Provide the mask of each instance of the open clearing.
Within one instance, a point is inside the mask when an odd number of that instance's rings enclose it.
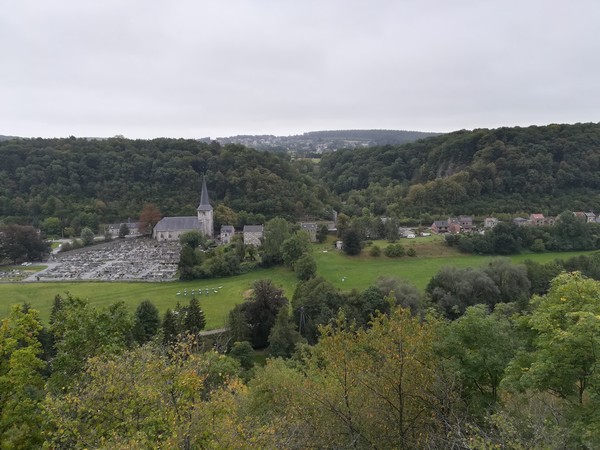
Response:
[[[43,320],[47,322],[54,297],[58,294],[72,293],[72,295],[88,299],[94,306],[101,308],[117,301],[124,301],[132,312],[142,300],[148,299],[156,305],[162,314],[168,308],[174,307],[178,301],[185,305],[191,297],[191,291],[202,288],[203,294],[198,297],[207,319],[207,329],[222,328],[227,314],[235,304],[240,303],[254,280],[268,278],[284,290],[290,300],[297,282],[294,273],[287,269],[279,267],[271,269],[263,269],[231,278],[185,282],[180,281],[156,283],[132,282],[62,282],[0,283],[0,317],[6,316],[13,304],[27,302],[40,311]],[[333,249],[330,244],[314,245],[314,253],[317,261],[318,273],[341,290],[364,289],[375,282],[381,276],[392,276],[407,279],[420,289],[424,289],[432,276],[444,266],[469,267],[478,267],[488,263],[493,258],[461,254],[430,239],[421,242],[417,239],[413,241],[401,240],[406,249],[415,246],[417,257],[388,258],[384,256],[370,257],[366,248],[360,256],[350,257]],[[526,254],[509,257],[511,261],[518,263],[530,259],[543,263],[557,258],[564,259],[587,252]],[[386,246],[386,242],[374,242],[382,248]]]

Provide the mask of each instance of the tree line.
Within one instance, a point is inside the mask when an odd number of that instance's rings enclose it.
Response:
[[[582,219],[577,217],[570,211],[564,211],[557,217],[555,225],[539,226],[519,226],[515,224],[503,222],[488,230],[483,234],[474,233],[468,234],[446,234],[445,243],[450,246],[455,246],[463,252],[468,253],[498,255],[504,255],[517,254],[525,250],[529,250],[537,253],[547,251],[559,252],[564,251],[596,250],[600,248],[600,224],[593,222],[589,223]]]

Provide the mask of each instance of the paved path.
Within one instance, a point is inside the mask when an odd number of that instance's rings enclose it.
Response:
[[[212,329],[214,330],[203,331],[199,332],[199,335],[202,336],[207,336],[212,335],[219,334],[223,333],[227,331],[227,328],[221,328],[219,329]]]
[[[22,280],[22,282],[34,282],[39,281],[38,278],[41,275],[45,272],[56,267],[61,265],[61,263],[57,262],[44,262],[40,264],[48,267],[40,271],[33,274]]]

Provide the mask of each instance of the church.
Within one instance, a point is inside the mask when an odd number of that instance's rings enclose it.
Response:
[[[157,223],[153,230],[153,238],[159,241],[178,241],[180,236],[185,233],[191,231],[198,231],[209,238],[213,238],[213,209],[210,203],[205,178],[203,178],[201,197],[196,216],[164,217]]]

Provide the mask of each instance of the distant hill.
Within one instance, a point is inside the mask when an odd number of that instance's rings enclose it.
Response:
[[[260,150],[266,151],[295,153],[299,155],[314,154],[320,154],[347,148],[358,148],[374,146],[403,144],[426,138],[440,135],[440,133],[396,130],[332,130],[328,131],[314,131],[291,136],[257,135],[240,135],[215,139],[222,144],[233,143],[240,144]]]
[[[0,141],[3,141],[17,139],[17,137],[15,136],[10,136],[0,135]]]

